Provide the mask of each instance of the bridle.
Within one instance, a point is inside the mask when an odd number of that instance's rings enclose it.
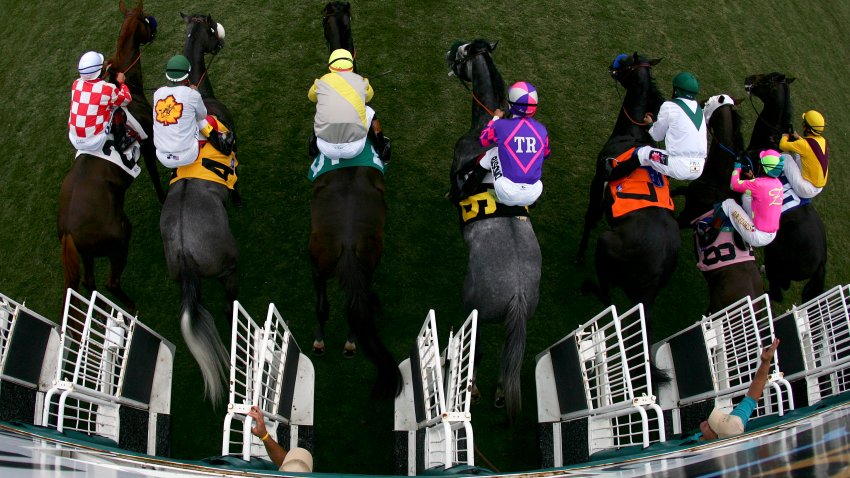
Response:
[[[131,70],[141,59],[143,47],[145,47],[155,40],[157,32],[157,22],[153,16],[143,16],[144,23],[148,29],[150,40],[145,42],[139,42],[140,47],[138,53],[130,63],[122,70],[118,72],[125,74]],[[127,11],[124,16],[125,20],[136,17],[136,13],[144,13],[134,11]],[[106,70],[102,73],[101,78],[105,78],[108,73]],[[115,71],[110,66],[109,70]]]
[[[781,126],[775,126],[769,123],[764,119],[762,117],[760,113],[757,109],[754,104],[752,90],[756,85],[762,85],[763,79],[756,83],[747,85],[745,85],[745,90],[747,93],[752,108],[756,115],[758,121],[762,123],[766,126],[771,130],[777,133],[782,133]],[[787,84],[784,78],[777,81],[772,81],[772,83],[783,84]],[[787,108],[787,104],[783,107]]]
[[[495,111],[488,108],[475,94],[461,75],[461,68],[471,59],[477,56],[485,54],[489,55],[491,50],[481,49],[474,51],[470,54],[467,54],[467,49],[470,44],[469,42],[458,47],[454,58],[450,64],[451,71],[450,74],[458,78],[459,80],[470,93],[476,103],[480,106],[491,116],[495,116]]]
[[[216,29],[218,25],[215,21],[212,25],[208,21],[208,17],[198,16],[193,16],[188,19],[188,23],[194,23],[209,29],[211,35],[213,35],[216,40],[216,44],[212,51],[208,52],[213,55],[213,57],[205,68],[204,72],[201,75],[197,83],[194,83],[193,86],[198,86],[202,84],[215,59],[217,54],[223,47],[223,43]],[[187,38],[191,38],[193,32],[189,32],[186,36]]]
[[[651,68],[652,64],[646,60],[620,68],[609,68],[609,73],[615,81],[614,85],[616,91],[616,87],[619,83],[618,76],[623,75],[627,76],[641,68]],[[636,121],[630,116],[624,103],[622,110],[627,119],[634,125],[643,127],[649,125],[649,123]],[[619,90],[617,90],[618,94],[619,96]]]

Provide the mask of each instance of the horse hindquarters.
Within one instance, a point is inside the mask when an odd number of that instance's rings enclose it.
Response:
[[[780,227],[774,240],[765,247],[765,269],[769,285],[769,293],[773,301],[782,301],[782,291],[788,289],[792,281],[808,281],[803,290],[802,298],[804,302],[817,296],[824,291],[825,283],[827,249],[825,228],[813,205],[807,203],[783,214],[780,223]]]
[[[167,266],[171,279],[181,283],[181,331],[187,346],[200,367],[205,385],[205,393],[214,403],[219,401],[224,392],[224,385],[227,380],[228,353],[215,326],[215,318],[201,305],[200,286],[200,277],[217,277],[226,282],[227,310],[231,308],[236,292],[236,270],[238,262],[238,249],[230,231],[224,204],[227,192],[224,186],[201,180],[181,180],[170,187],[161,213],[160,226]]]
[[[479,323],[505,323],[505,339],[501,355],[500,382],[505,395],[505,401],[509,422],[514,423],[521,409],[520,375],[526,346],[527,323],[535,312],[539,299],[539,286],[542,264],[542,258],[538,242],[530,221],[513,217],[484,219],[465,226],[463,231],[464,239],[469,249],[469,259],[463,294],[465,311],[479,310]],[[480,355],[480,348],[476,346],[476,355]]]

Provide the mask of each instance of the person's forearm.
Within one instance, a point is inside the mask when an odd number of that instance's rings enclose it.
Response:
[[[269,457],[276,467],[280,467],[287,453],[285,449],[279,444],[270,436],[263,441],[266,451]]]
[[[770,362],[761,361],[754,378],[749,388],[747,395],[757,401],[761,398],[764,389],[768,379],[770,368]]]

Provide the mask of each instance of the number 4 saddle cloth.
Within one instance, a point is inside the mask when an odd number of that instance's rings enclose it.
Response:
[[[714,241],[710,244],[701,244],[701,238],[694,234],[694,242],[697,259],[697,267],[700,271],[705,272],[711,271],[734,264],[750,261],[755,261],[755,256],[752,248],[748,244],[744,243],[748,248],[742,250],[737,244],[733,237],[734,232],[730,227],[724,226]],[[715,211],[711,210],[691,222],[695,225],[699,222],[706,220],[710,221]]]
[[[174,172],[170,184],[183,179],[191,178],[207,180],[224,185],[232,190],[238,180],[236,171],[238,164],[235,153],[231,153],[228,157],[218,150],[209,142],[205,140],[202,144],[197,160],[189,165],[178,167]],[[219,132],[225,132],[229,131],[221,121],[217,121]]]

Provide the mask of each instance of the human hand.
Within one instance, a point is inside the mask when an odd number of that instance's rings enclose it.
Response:
[[[642,121],[648,125],[651,125],[654,121],[653,116],[651,112],[646,112]]]
[[[775,355],[775,352],[780,342],[779,338],[774,339],[773,343],[769,346],[765,348],[761,355],[761,361],[763,362],[770,363]]]
[[[794,140],[797,140],[801,138],[801,137],[795,130],[792,134],[792,138],[793,136]]]
[[[116,79],[117,83],[122,84],[125,82],[125,74],[122,72],[118,72],[116,75]]]
[[[255,426],[251,430],[252,434],[260,438],[266,437],[267,432],[266,427],[264,421],[264,417],[260,409],[256,406],[252,406],[250,410],[246,415],[253,418],[255,422]]]
[[[494,116],[501,118],[504,118],[504,111],[499,108],[498,108],[493,112]]]

